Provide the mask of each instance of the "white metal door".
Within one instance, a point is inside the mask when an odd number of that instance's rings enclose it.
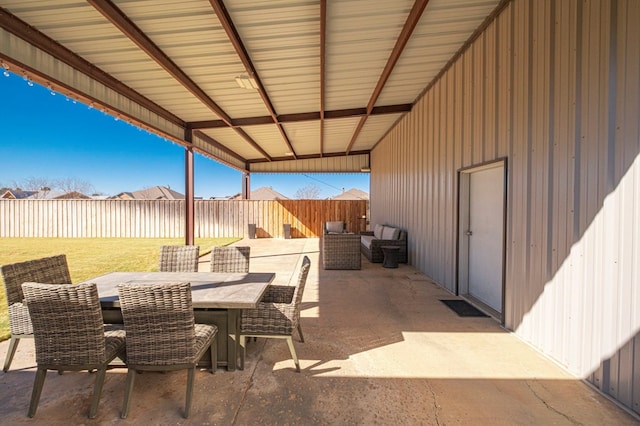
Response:
[[[469,219],[466,234],[468,238],[468,293],[472,296],[498,312],[502,312],[503,286],[503,269],[504,173],[504,165],[473,172],[469,176]]]

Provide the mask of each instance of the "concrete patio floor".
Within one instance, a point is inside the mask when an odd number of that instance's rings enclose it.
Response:
[[[249,343],[245,370],[232,372],[219,368],[214,376],[204,371],[197,373],[191,418],[182,419],[186,381],[186,372],[145,373],[137,379],[128,420],[119,419],[124,390],[126,369],[109,370],[96,420],[87,419],[94,376],[85,372],[48,373],[36,418],[26,417],[35,371],[35,357],[32,339],[22,339],[9,374],[0,374],[0,424],[142,424],[279,425],[445,425],[460,424],[587,425],[640,424],[639,420],[510,334],[491,318],[460,318],[438,300],[444,298],[456,298],[410,266],[402,265],[397,269],[385,269],[364,259],[361,271],[325,271],[321,268],[318,239],[254,239],[237,243],[252,246],[251,271],[277,271],[276,283],[285,284],[296,278],[300,257],[307,255],[313,260],[302,305],[302,325],[306,343],[295,342],[303,372],[296,373],[285,341],[265,338]],[[5,357],[8,341],[0,343],[0,357]],[[208,264],[204,258],[200,268],[207,270]]]

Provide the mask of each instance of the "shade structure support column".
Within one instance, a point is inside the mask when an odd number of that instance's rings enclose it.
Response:
[[[242,175],[242,198],[243,200],[250,199],[250,173],[248,172],[243,172]]]
[[[194,221],[195,217],[194,200],[194,153],[192,145],[190,145],[185,148],[185,245],[194,245]],[[190,129],[185,129],[185,140],[190,143],[193,141],[193,131]]]

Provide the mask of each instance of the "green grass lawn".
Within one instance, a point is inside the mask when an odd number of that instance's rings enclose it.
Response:
[[[70,238],[1,238],[0,243],[0,265],[7,264],[60,254],[66,255],[73,284],[78,282],[113,271],[158,271],[160,245],[184,245],[184,239],[95,238],[90,239]],[[239,238],[196,238],[195,244],[200,246],[200,256],[210,253],[211,247],[227,245],[239,240]],[[0,291],[0,342],[10,337],[5,291]]]

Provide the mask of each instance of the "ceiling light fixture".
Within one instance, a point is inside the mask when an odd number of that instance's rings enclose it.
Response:
[[[259,88],[255,79],[255,78],[247,76],[248,75],[243,75],[235,77],[235,80],[239,87],[245,89],[251,90],[255,90]]]
[[[371,171],[370,167],[366,166],[362,167],[361,168],[361,172],[371,172]]]

